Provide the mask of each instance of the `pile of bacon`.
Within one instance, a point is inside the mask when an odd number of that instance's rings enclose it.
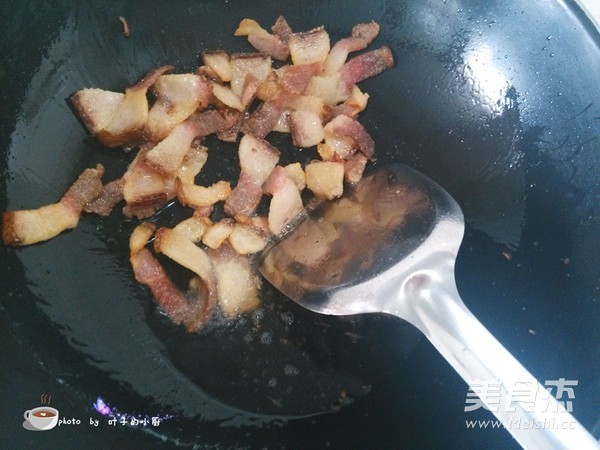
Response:
[[[245,36],[257,52],[227,54],[223,50],[203,52],[201,66],[193,73],[174,74],[171,66],[158,67],[123,93],[94,88],[80,89],[70,99],[90,133],[104,145],[138,153],[121,178],[102,184],[103,166],[85,170],[59,202],[33,210],[8,211],[2,215],[2,238],[6,245],[25,245],[47,240],[77,225],[82,211],[107,216],[117,204],[124,202],[123,215],[142,220],[130,238],[130,260],[136,279],[148,287],[165,314],[191,331],[199,329],[218,308],[229,317],[254,308],[258,303],[259,278],[253,270],[250,256],[264,249],[270,236],[280,234],[303,210],[301,193],[306,187],[316,199],[328,200],[341,196],[345,184],[358,182],[368,161],[375,159],[374,141],[356,116],[367,106],[368,97],[356,84],[393,66],[392,52],[386,46],[349,58],[350,53],[364,50],[380,33],[376,22],[355,25],[350,36],[330,45],[330,38],[323,26],[304,32],[294,32],[283,17],[279,17],[269,32],[252,19],[243,19],[234,35]],[[234,188],[224,179],[206,187],[194,182],[208,158],[208,148],[203,145],[205,137],[212,134],[227,142],[239,142],[240,174]],[[307,164],[279,165],[280,152],[264,138],[272,132],[290,133],[295,147],[316,147],[320,158]],[[169,228],[157,228],[147,219],[175,197],[182,206],[191,208],[191,217]],[[186,293],[179,289],[170,280],[154,254],[163,254],[195,274]],[[264,195],[271,196],[267,218],[259,216],[255,212]],[[216,202],[224,202],[225,217],[217,220],[212,213]],[[276,69],[272,60],[282,61]]]

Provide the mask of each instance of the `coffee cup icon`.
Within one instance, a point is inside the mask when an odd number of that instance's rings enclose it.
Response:
[[[53,429],[57,425],[59,417],[59,412],[54,408],[46,406],[42,406],[25,411],[24,415],[25,421],[22,426],[29,430],[41,431]]]

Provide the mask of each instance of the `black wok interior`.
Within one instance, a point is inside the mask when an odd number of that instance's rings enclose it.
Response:
[[[89,137],[64,100],[83,86],[122,91],[156,66],[173,63],[179,72],[194,70],[202,50],[251,51],[247,41],[232,35],[242,17],[251,17],[267,28],[282,13],[295,31],[325,25],[333,41],[348,35],[354,24],[375,19],[382,29],[372,48],[387,44],[394,52],[396,67],[360,85],[371,97],[361,120],[376,141],[378,160],[370,169],[395,161],[411,165],[446,188],[462,206],[468,226],[456,267],[458,288],[466,304],[491,332],[541,381],[563,378],[578,381],[573,413],[598,439],[600,432],[600,281],[600,34],[573,1],[375,0],[369,2],[264,0],[260,2],[179,0],[162,3],[143,1],[0,2],[0,210],[34,208],[57,200],[81,171],[101,161],[107,169],[106,179],[117,178],[132,156],[106,149]],[[0,248],[0,356],[0,415],[7,421],[0,429],[0,442],[31,449],[51,444],[69,448],[143,444],[206,448],[517,448],[505,429],[467,430],[465,419],[492,419],[488,412],[464,413],[467,386],[412,326],[386,316],[328,317],[306,312],[266,285],[261,309],[228,325],[218,319],[206,330],[192,336],[169,324],[152,306],[149,292],[135,283],[129,268],[127,241],[134,224],[116,213],[105,219],[85,215],[78,228],[49,242],[25,248]],[[39,404],[41,394],[49,394],[62,416],[82,418],[83,424],[35,434],[22,428],[22,412]],[[128,414],[176,416],[157,427],[87,426],[89,418],[105,420],[91,406],[98,396]],[[211,140],[209,162],[198,183],[237,178],[236,146]],[[184,213],[176,208],[166,208],[156,220],[167,225]],[[293,158],[287,136],[272,136],[287,157]],[[128,20],[132,36],[124,38],[120,15]]]

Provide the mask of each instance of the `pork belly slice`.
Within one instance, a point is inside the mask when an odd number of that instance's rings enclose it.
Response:
[[[146,161],[165,175],[174,175],[182,165],[184,157],[190,149],[193,141],[198,135],[199,131],[193,121],[186,120],[174,127],[168,136],[147,152],[145,156]]]
[[[160,171],[146,161],[146,155],[150,150],[148,146],[141,148],[136,157],[122,178],[122,191],[123,197],[127,203],[123,210],[126,217],[135,217],[143,219],[151,216],[166,202],[175,196],[177,189],[176,182],[187,185],[193,183],[196,176],[201,170],[207,159],[207,148],[194,141],[176,171],[174,175],[168,175]]]
[[[375,155],[375,145],[373,140],[363,125],[356,120],[344,115],[339,115],[325,125],[324,130],[325,144],[342,158],[346,158],[352,155],[356,149],[363,153],[370,160],[374,159]],[[334,159],[332,158],[323,158],[326,159]]]
[[[278,98],[273,99],[262,103],[252,113],[248,119],[244,121],[241,129],[243,133],[252,135],[263,140],[277,125],[286,109],[285,102]]]
[[[169,188],[169,183],[166,177],[153,167],[145,162],[145,155],[149,149],[142,147],[131,164],[123,177],[123,195],[125,202],[129,205],[144,205],[153,204],[157,202],[161,203],[172,197],[173,193]]]
[[[236,36],[246,36],[250,44],[257,50],[262,53],[281,61],[289,59],[290,51],[286,41],[285,43],[277,34],[271,34],[260,26],[255,20],[246,18],[241,21],[234,34]]]
[[[291,33],[288,43],[293,64],[307,64],[318,63],[322,64],[326,61],[330,48],[330,41],[329,36],[324,27],[322,26],[305,32]]]
[[[233,113],[228,113],[222,114],[216,110],[208,110],[200,112],[196,112],[183,122],[176,126],[167,137],[146,153],[145,157],[146,161],[162,173],[169,176],[174,176],[182,165],[184,158],[189,151],[194,140],[198,137],[220,132],[224,131],[235,124],[238,116]]]
[[[379,33],[379,25],[373,21],[369,23],[358,24],[353,27],[351,36],[337,41],[333,46],[327,57],[323,70],[324,74],[332,74],[338,72],[346,62],[349,53],[365,49],[376,38]]]
[[[218,100],[228,107],[241,111],[245,110],[245,106],[242,102],[241,97],[233,92],[229,87],[216,83],[212,83],[213,96]]]
[[[327,121],[329,121],[339,115],[344,115],[353,119],[357,119],[358,114],[366,108],[370,94],[363,93],[357,85],[354,85],[349,96],[340,104],[329,106],[326,113]]]
[[[294,221],[304,210],[300,192],[295,182],[287,176],[286,170],[282,166],[277,166],[273,171],[263,188],[264,192],[272,196],[269,208],[268,220],[269,229],[273,234],[278,235],[285,231],[286,227]]]
[[[232,317],[238,314],[252,310],[256,308],[260,302],[258,293],[260,286],[260,279],[253,271],[249,260],[247,256],[239,255],[229,244],[225,243],[215,250],[209,249],[207,252],[212,262],[215,276],[218,295],[218,303],[220,308],[227,316]]]
[[[216,292],[212,270],[212,266],[205,252],[176,231],[166,228],[162,228],[157,231],[154,242],[154,247],[158,253],[162,253],[198,275],[192,279],[188,292],[184,293],[173,284],[159,262],[145,246],[145,243],[153,233],[154,225],[143,223],[134,230],[130,239],[130,261],[136,280],[150,289],[155,301],[174,324],[183,324],[188,331],[196,331],[206,322],[216,307]]]
[[[391,50],[386,45],[378,49],[363,53],[354,57],[344,64],[340,70],[341,80],[341,91],[349,96],[354,85],[366,79],[377,75],[390,68],[394,65],[394,59]]]
[[[149,111],[146,129],[147,139],[154,141],[159,141],[167,137],[173,128],[181,123],[199,108],[206,108],[209,103],[212,91],[212,86],[198,75],[189,74],[170,74],[160,76],[151,88],[157,100]]]
[[[239,221],[241,217],[250,216],[254,213],[262,197],[262,185],[254,178],[249,174],[242,171],[236,185],[231,192],[225,203],[225,213]]]
[[[281,82],[281,87],[287,91],[294,94],[302,94],[306,89],[312,77],[319,74],[322,66],[320,62],[316,62],[311,64],[289,65],[282,69]]]
[[[286,173],[287,177],[291,179],[295,183],[297,187],[300,192],[306,187],[306,176],[304,171],[300,163],[296,162],[297,163],[292,163],[285,166]]]
[[[307,165],[305,169],[306,175],[306,184],[308,189],[312,191],[317,198],[330,200],[339,197],[343,194],[344,170],[344,163],[331,161],[313,161]]]
[[[194,331],[201,328],[215,310],[217,305],[217,290],[212,261],[204,250],[177,231],[169,228],[159,228],[156,233],[154,243],[154,248],[157,253],[161,253],[182,266],[198,275],[190,281],[190,288],[186,296],[187,306],[182,322],[188,331]]]
[[[238,150],[240,163],[240,176],[237,184],[232,191],[225,204],[225,211],[229,216],[234,217],[239,215],[246,216],[252,215],[262,197],[262,186],[275,167],[279,159],[280,152],[268,142],[251,135],[247,134],[241,138]]]
[[[278,16],[274,24],[271,28],[272,33],[280,38],[283,43],[288,44],[290,36],[294,32],[290,26],[284,16]]]
[[[184,158],[180,167],[178,168],[176,176],[182,183],[194,183],[196,176],[200,173],[208,158],[208,148],[200,144],[196,141],[193,141],[192,145]]]
[[[189,310],[189,306],[185,294],[174,285],[169,278],[157,259],[152,255],[148,249],[144,248],[129,257],[136,281],[147,286],[150,290],[154,300],[162,309],[165,313],[175,324],[179,324],[187,318]]]
[[[229,109],[224,110],[207,110],[195,113],[188,119],[193,122],[193,126],[196,127],[198,136],[207,136],[214,133],[217,134],[226,132],[237,125],[241,115],[240,111],[236,111]]]
[[[184,206],[190,206],[194,208],[201,208],[211,206],[218,202],[227,200],[232,192],[229,182],[221,180],[207,187],[198,185],[191,183],[184,183],[179,179],[175,179],[175,189],[179,202]]]
[[[310,95],[322,98],[325,103],[329,105],[335,105],[346,100],[351,95],[356,84],[368,78],[375,76],[392,67],[394,63],[393,55],[388,47],[383,47],[379,49],[363,53],[353,58],[346,62],[337,70],[333,70],[329,72],[313,76],[310,80],[304,93]]]
[[[228,237],[228,240],[233,249],[240,255],[247,255],[256,253],[261,251],[267,246],[267,239],[264,235],[263,231],[250,224],[245,224],[235,223]]]
[[[344,179],[346,182],[351,184],[358,183],[362,178],[368,159],[363,153],[357,152],[351,156],[344,161]]]
[[[221,82],[227,82],[231,81],[232,75],[232,70],[230,62],[230,58],[228,54],[222,50],[217,50],[215,51],[207,51],[203,52],[202,57],[203,63],[212,70]]]
[[[272,131],[289,132],[288,114],[292,111],[309,111],[324,117],[326,111],[325,104],[321,98],[310,95],[301,95],[293,94],[285,90],[281,89],[274,98],[259,105],[258,107],[242,125],[242,131],[247,134],[263,139]]]
[[[304,93],[313,96],[320,98],[328,105],[335,105],[345,100],[349,94],[343,90],[341,79],[341,74],[338,72],[332,74],[314,75],[309,81]]]
[[[241,97],[248,81],[249,77],[252,77],[260,83],[267,79],[272,70],[271,62],[271,56],[258,53],[233,53],[230,58],[230,62],[232,70],[232,75],[230,85],[231,90],[237,95]]]
[[[84,205],[84,212],[97,214],[101,216],[108,216],[119,202],[123,200],[123,188],[124,182],[123,178],[119,178],[104,185],[102,191],[98,197],[89,202]]]
[[[196,244],[200,243],[209,226],[213,223],[207,217],[196,214],[193,215],[193,216],[178,223],[172,228],[186,238]]]
[[[97,138],[100,142],[109,147],[116,147],[135,144],[142,139],[148,118],[149,109],[147,95],[147,91],[164,72],[174,69],[172,66],[162,66],[151,71],[137,84],[125,90],[124,94],[92,88],[79,90],[70,97],[70,101],[86,126],[89,132]]]
[[[86,168],[64,195],[59,202],[47,205],[31,210],[20,210],[4,212],[2,216],[2,239],[5,245],[28,245],[48,240],[66,230],[74,228],[78,225],[81,213],[85,205],[100,195],[103,189],[101,178],[104,173],[104,167],[98,164],[94,169]]]
[[[202,243],[208,247],[214,249],[219,248],[224,241],[229,237],[232,232],[234,228],[235,221],[230,218],[225,218],[221,220],[212,224],[208,228],[202,238]]]
[[[288,117],[293,142],[296,147],[308,147],[315,146],[321,142],[324,138],[324,131],[320,115],[310,111],[298,110],[290,113]]]

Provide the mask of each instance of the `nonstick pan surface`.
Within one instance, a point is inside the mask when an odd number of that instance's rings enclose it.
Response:
[[[573,2],[517,1],[496,3],[472,1],[293,1],[227,2],[181,0],[161,3],[151,2],[3,2],[1,36],[0,210],[34,208],[57,200],[83,168],[102,162],[109,178],[118,176],[131,157],[102,147],[87,135],[64,100],[83,86],[122,91],[154,67],[172,63],[180,72],[194,69],[202,50],[251,51],[245,39],[232,36],[241,18],[250,17],[267,27],[282,13],[295,31],[325,25],[334,41],[347,35],[354,24],[375,19],[382,27],[374,46],[389,45],[397,61],[394,68],[360,86],[372,97],[361,119],[376,141],[379,166],[392,162],[408,163],[440,183],[459,201],[469,225],[456,267],[459,291],[470,309],[539,380],[576,380],[573,414],[598,437],[600,393],[600,215],[600,35]],[[505,429],[468,429],[464,421],[493,419],[487,411],[465,412],[467,386],[412,326],[387,316],[323,317],[305,311],[267,287],[261,309],[231,324],[217,324],[194,336],[168,324],[152,306],[149,293],[134,282],[128,262],[127,239],[135,224],[114,214],[106,219],[84,216],[78,228],[43,244],[22,248],[1,248],[1,417],[0,442],[4,446],[38,448],[52,444],[66,448],[145,445],[211,448],[394,448],[509,448],[517,446]],[[23,429],[23,412],[49,400],[64,418],[80,420],[41,434]],[[209,145],[223,160],[212,159],[197,182],[204,184],[223,178],[236,181],[236,146],[210,141]],[[98,396],[125,416],[169,418],[156,427],[111,425],[92,407]],[[182,212],[168,207],[157,220],[167,224]],[[272,136],[285,155],[292,151],[287,136]],[[124,38],[120,15],[127,19],[132,36]]]

